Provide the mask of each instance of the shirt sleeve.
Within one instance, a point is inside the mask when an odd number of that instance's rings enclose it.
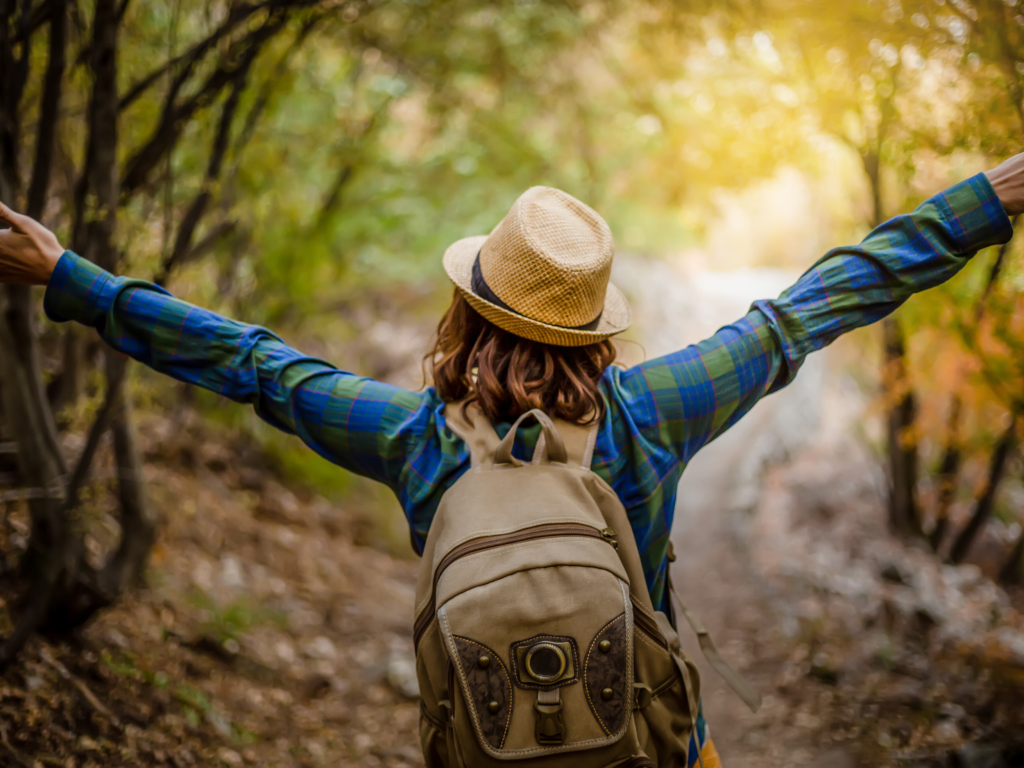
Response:
[[[402,486],[407,456],[424,433],[433,428],[434,412],[427,397],[343,371],[323,361],[304,355],[264,328],[240,323],[177,299],[158,286],[142,281],[114,276],[69,251],[61,257],[45,292],[44,307],[48,318],[58,322],[73,320],[96,329],[109,345],[157,371],[252,406],[261,418],[285,432],[296,434],[320,455],[347,469],[391,485],[397,491]]]
[[[746,316],[698,344],[621,372],[615,394],[634,421],[634,430],[686,463],[697,450],[733,425],[761,398],[791,382],[807,355],[826,346],[842,334],[884,318],[915,293],[939,285],[960,271],[978,250],[1010,240],[1013,226],[985,174],[979,174],[926,201],[911,214],[897,216],[872,231],[860,245],[837,248],[826,254],[775,300],[756,301]]]

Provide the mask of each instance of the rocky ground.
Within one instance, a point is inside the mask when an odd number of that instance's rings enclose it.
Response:
[[[148,584],[96,620],[73,642],[32,641],[20,661],[0,678],[0,764],[82,766],[149,765],[404,766],[421,764],[417,746],[418,710],[410,633],[415,563],[358,543],[365,526],[357,496],[345,511],[302,489],[288,490],[275,477],[274,463],[239,436],[206,425],[193,414],[180,418],[147,418],[141,427],[148,450],[147,475],[152,499],[164,521]],[[11,520],[16,530],[24,525],[16,516]]]
[[[737,664],[764,695],[764,707],[754,716],[704,663],[694,641],[684,638],[690,653],[701,661],[708,719],[726,765],[756,768],[780,765],[837,766],[959,766],[978,768],[1024,765],[1024,594],[1007,594],[983,576],[977,565],[944,566],[925,548],[905,547],[889,537],[872,467],[848,432],[818,436],[793,455],[762,467],[760,490],[749,507],[741,487],[715,515],[683,520],[676,533],[678,551],[692,554],[677,564],[676,578],[687,601],[710,628],[727,657]],[[689,512],[709,511],[699,500],[687,507]]]
[[[148,414],[140,424],[151,497],[164,522],[146,585],[94,621],[79,637],[60,641],[37,638],[0,678],[0,766],[422,766],[416,737],[418,715],[410,637],[415,562],[372,522],[395,504],[368,486],[355,484],[340,503],[331,503],[296,481],[246,433],[210,423],[185,405]],[[763,692],[765,705],[755,716],[706,668],[703,695],[709,721],[727,768],[782,766],[962,766],[978,768],[1024,765],[1024,598],[996,588],[975,566],[945,567],[928,553],[893,542],[885,530],[876,464],[854,436],[865,399],[834,363],[811,361],[792,388],[763,402],[738,428],[700,454],[684,475],[674,534],[679,556],[675,576],[684,598],[711,629],[722,651]],[[667,271],[664,264],[642,264],[654,294],[636,296],[648,356],[701,335],[745,310],[746,293],[771,295],[788,277],[775,273],[746,273],[725,281]],[[19,510],[9,510],[0,532],[0,550],[9,553],[25,544],[26,522]],[[5,602],[0,604],[0,632],[10,627]],[[702,665],[694,640],[684,631],[684,641]]]

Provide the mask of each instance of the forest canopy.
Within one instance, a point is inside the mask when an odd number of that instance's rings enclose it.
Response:
[[[827,233],[813,248],[852,239],[950,184],[1018,152],[1024,123],[1024,14],[1016,0],[857,0],[836,4],[808,0],[482,3],[466,0],[267,0],[261,2],[6,0],[0,1],[0,198],[52,227],[66,246],[109,269],[166,285],[189,300],[303,340],[313,354],[357,350],[355,359],[337,363],[377,377],[396,376],[416,347],[367,337],[367,316],[437,315],[450,293],[439,263],[445,246],[462,236],[489,232],[523,189],[540,183],[565,189],[604,213],[621,249],[668,258],[703,242],[729,194],[795,169],[818,190]],[[0,360],[12,376],[2,387],[6,428],[18,454],[19,484],[4,497],[29,509],[34,523],[24,558],[31,608],[0,651],[0,664],[9,661],[33,628],[78,626],[140,578],[156,534],[133,430],[132,402],[169,408],[187,393],[156,384],[77,329],[40,323],[40,297],[24,288],[6,289]],[[974,261],[964,277],[908,307],[886,323],[881,369],[891,525],[899,535],[930,540],[939,556],[960,562],[998,506],[998,492],[1015,462],[1020,417],[1021,273],[1013,245]],[[763,263],[795,269],[808,266],[809,244],[780,241],[760,252]],[[77,521],[92,508],[116,533],[89,547]],[[1020,578],[1024,534],[1006,555],[1005,579]],[[110,453],[114,476],[93,472],[95,460]]]

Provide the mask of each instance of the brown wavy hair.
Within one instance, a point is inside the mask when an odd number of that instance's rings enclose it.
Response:
[[[476,403],[491,423],[510,422],[525,412],[537,408],[553,416],[582,425],[601,419],[605,410],[605,403],[597,385],[606,368],[615,361],[616,349],[610,340],[577,347],[554,346],[519,337],[500,328],[485,319],[470,306],[457,288],[452,303],[438,325],[435,344],[423,361],[432,368],[434,384],[439,395],[447,403],[468,399],[467,403]]]

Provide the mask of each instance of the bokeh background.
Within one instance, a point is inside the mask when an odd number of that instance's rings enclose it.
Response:
[[[875,225],[1019,151],[1024,133],[1024,9],[1017,0],[712,0],[694,1],[252,0],[0,0],[0,200],[41,219],[70,248],[115,272],[158,282],[186,300],[273,330],[297,347],[352,371],[413,389],[428,385],[421,359],[451,295],[440,257],[454,239],[489,232],[523,190],[536,183],[565,189],[605,215],[617,240],[616,274],[638,316],[618,347],[626,365],[683,347],[744,313],[751,300],[776,295],[829,248],[857,241]],[[16,765],[420,765],[410,627],[415,560],[402,513],[390,492],[332,466],[240,406],[172,382],[106,352],[91,331],[44,320],[40,292],[14,287],[1,295],[0,570],[0,762]],[[707,673],[704,703],[726,765],[1024,765],[1024,698],[1024,462],[1019,448],[1024,320],[1019,240],[979,254],[956,280],[911,301],[882,325],[853,333],[810,363],[790,390],[769,399],[694,462],[684,478],[676,524],[677,580],[727,652],[767,696],[763,710],[751,716]]]

